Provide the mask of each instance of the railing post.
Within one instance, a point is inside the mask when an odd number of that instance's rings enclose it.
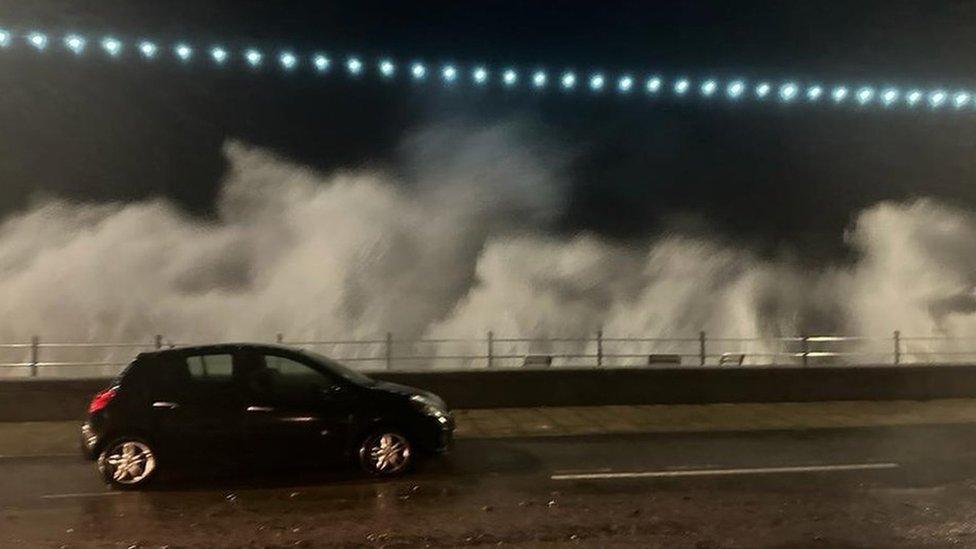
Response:
[[[706,331],[701,331],[699,335],[699,350],[700,366],[705,366],[707,354],[706,349]]]
[[[489,330],[487,333],[487,367],[490,368],[493,366],[493,332]]]
[[[392,369],[392,355],[393,337],[391,332],[387,332],[386,336],[385,355],[385,359],[387,371]]]
[[[597,366],[602,368],[603,362],[603,332],[602,328],[597,331]]]
[[[39,353],[39,336],[32,336],[30,351],[30,367],[31,377],[36,377],[38,373]]]
[[[803,336],[801,341],[802,343],[802,366],[808,366],[809,344],[809,336]]]
[[[159,334],[157,334],[154,339],[154,346],[156,350],[158,350],[162,349],[163,341],[163,336]]]
[[[282,344],[284,340],[283,335],[282,333],[277,333],[276,336],[276,343],[281,344]]]
[[[900,331],[896,329],[893,334],[894,354],[894,364],[899,365],[901,360]]]

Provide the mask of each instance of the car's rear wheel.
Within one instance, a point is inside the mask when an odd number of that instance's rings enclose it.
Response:
[[[363,440],[359,450],[359,459],[362,467],[368,474],[384,477],[396,476],[408,472],[412,466],[414,458],[412,446],[407,436],[395,429],[380,429],[373,432]]]
[[[158,459],[151,445],[144,439],[133,437],[121,437],[106,445],[100,454],[97,461],[99,470],[104,480],[113,487],[125,489],[132,489],[145,486],[155,477],[158,466]]]

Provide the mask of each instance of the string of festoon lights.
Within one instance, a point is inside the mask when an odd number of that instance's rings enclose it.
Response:
[[[368,59],[357,55],[335,56],[322,52],[305,53],[289,50],[266,51],[258,48],[234,49],[220,45],[200,47],[184,42],[165,44],[149,40],[140,40],[127,43],[113,36],[89,37],[75,33],[54,36],[41,31],[15,32],[0,28],[0,51],[22,45],[41,53],[53,48],[60,48],[77,56],[92,52],[114,58],[130,55],[149,62],[166,58],[180,63],[203,62],[217,67],[236,66],[249,70],[270,69],[285,71],[309,70],[319,74],[340,72],[351,78],[373,76],[383,80],[405,79],[417,82],[436,82],[446,86],[472,85],[476,87],[497,86],[508,89],[522,88],[536,91],[635,94],[657,97],[719,99],[734,101],[851,105],[859,107],[900,108],[957,111],[976,111],[976,93],[967,89],[935,87],[916,87],[904,88],[888,85],[804,82],[789,80],[693,78],[679,75],[669,77],[661,74],[631,72],[607,73],[602,71],[580,72],[569,70],[551,72],[544,68],[490,67],[485,65],[431,64],[418,60],[403,62],[390,58]]]

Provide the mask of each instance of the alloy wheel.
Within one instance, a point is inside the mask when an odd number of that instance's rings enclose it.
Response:
[[[402,472],[410,465],[411,457],[411,448],[408,440],[401,434],[394,432],[383,432],[369,438],[362,451],[364,463],[370,471],[382,475],[394,475]]]
[[[156,457],[150,447],[142,441],[129,439],[124,439],[115,443],[102,452],[99,458],[99,467],[107,480],[115,484],[126,486],[134,486],[145,482],[156,469]]]

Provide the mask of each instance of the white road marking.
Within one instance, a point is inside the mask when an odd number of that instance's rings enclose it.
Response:
[[[896,463],[884,462],[886,463],[871,463],[773,467],[753,468],[667,470],[628,472],[607,472],[599,471],[583,473],[563,474],[551,474],[551,480],[597,480],[639,478],[657,478],[680,477],[748,475],[764,474],[802,473],[895,469],[901,466]]]
[[[59,499],[80,498],[101,497],[122,495],[124,492],[95,492],[93,493],[79,493],[57,494],[50,494],[41,496],[42,499]]]
[[[598,469],[574,469],[558,470],[551,473],[554,475],[577,474],[586,473],[601,473],[612,472],[612,468],[602,468]]]

